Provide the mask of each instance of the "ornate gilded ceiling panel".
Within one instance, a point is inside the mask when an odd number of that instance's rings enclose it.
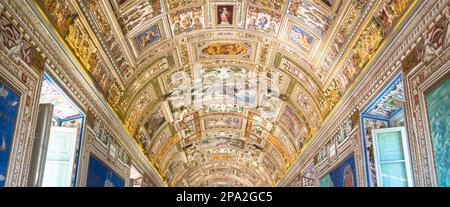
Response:
[[[337,103],[395,30],[415,0],[354,0],[350,1],[304,0],[98,0],[35,0],[42,12],[71,53],[82,65],[88,76],[103,94],[148,159],[170,186],[200,185],[205,186],[274,186],[302,149],[321,127],[324,121]]]

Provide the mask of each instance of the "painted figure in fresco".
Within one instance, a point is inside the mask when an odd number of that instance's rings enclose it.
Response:
[[[223,25],[227,25],[231,24],[230,17],[232,17],[231,11],[228,11],[227,7],[222,7],[224,8],[219,9],[220,14],[219,15],[220,19],[219,20],[219,24]]]
[[[445,30],[445,25],[444,25],[446,21],[442,20],[445,18],[443,18],[436,24],[426,36],[424,46],[425,46],[424,57],[424,61],[428,63],[433,60],[443,49],[444,48],[443,46],[445,41],[444,37],[445,33],[444,28]]]
[[[6,144],[6,140],[4,136],[2,136],[2,144],[0,146],[0,152],[6,152],[7,148]]]
[[[30,63],[31,45],[26,41],[21,33],[14,27],[12,25],[4,16],[0,16],[0,49],[3,49],[9,55],[20,58],[27,63]]]
[[[202,11],[201,9],[199,10],[195,10],[193,14],[194,16],[194,29],[201,29],[203,27],[202,18]]]
[[[212,56],[219,55],[239,55],[247,52],[247,48],[246,48],[240,44],[234,43],[235,44],[229,43],[214,43],[216,44],[212,44],[202,50],[202,53],[207,53],[207,54]]]
[[[183,18],[182,23],[183,29],[188,30],[191,26],[193,24],[193,20],[190,15],[187,15]]]
[[[150,44],[148,43],[155,35],[156,34],[152,31],[148,31],[143,37],[141,42],[141,46],[143,49],[146,45]]]
[[[246,20],[246,25],[247,29],[261,31],[261,32],[265,32],[270,34],[274,34],[278,31],[280,23],[280,14],[272,11],[265,10],[250,6],[248,12]]]
[[[300,28],[296,26],[293,26],[291,32],[291,39],[300,46],[305,49],[309,51],[311,49],[314,38],[310,35]]]
[[[343,184],[344,187],[354,187],[354,176],[352,172],[352,170],[350,164],[349,164],[345,167],[344,171]]]
[[[175,34],[179,34],[181,31],[181,23],[180,18],[177,14],[177,16],[174,16],[173,18],[174,24],[173,22],[174,26],[173,25],[174,32]]]
[[[108,172],[106,176],[106,179],[104,183],[104,187],[115,187],[113,182],[111,180],[112,176],[112,172]]]
[[[389,0],[385,2],[385,5],[387,6],[383,6],[381,10],[377,15],[377,17],[376,17],[381,24],[386,33],[390,31],[392,27],[396,24],[396,22],[398,19],[403,13],[410,0]]]
[[[258,21],[257,25],[258,25],[261,30],[265,30],[266,25],[269,23],[267,17],[264,16],[258,19]]]
[[[249,11],[249,17],[250,15],[248,26],[249,29],[257,29],[256,27],[257,17],[258,13],[254,11]]]
[[[203,20],[202,9],[200,8],[191,8],[193,9],[179,11],[170,15],[171,25],[172,23],[172,29],[175,34],[179,34],[183,32],[187,32],[191,31],[195,29],[199,29],[203,28]]]

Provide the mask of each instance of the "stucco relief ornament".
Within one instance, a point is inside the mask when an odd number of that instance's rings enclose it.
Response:
[[[330,104],[329,105],[331,109],[333,108],[336,103],[337,103],[340,98],[340,97],[337,86],[335,80],[333,80],[330,85],[326,90],[324,94],[327,100]]]
[[[12,27],[10,21],[1,15],[0,20],[0,48],[5,50],[7,55],[15,57],[21,59],[27,63],[30,63],[31,45],[25,41],[22,34],[16,29]]]
[[[346,122],[345,120],[344,128],[346,136],[349,136],[351,132],[353,129],[353,125],[351,121],[352,120],[347,120]]]
[[[441,47],[444,45],[445,37],[443,36],[444,30],[444,24],[443,27],[440,27],[439,22],[438,24],[434,26],[432,30],[426,34],[425,41],[424,45],[425,45],[424,57],[424,61],[428,63],[429,63],[433,60],[440,54],[444,47]]]
[[[347,135],[343,129],[340,129],[337,134],[336,137],[336,139],[338,143],[342,143],[345,139]]]

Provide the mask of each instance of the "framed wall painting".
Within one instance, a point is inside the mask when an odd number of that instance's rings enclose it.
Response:
[[[125,180],[119,176],[112,170],[103,163],[100,160],[93,156],[89,157],[88,171],[87,176],[86,187],[124,187],[125,185]]]
[[[20,98],[19,95],[6,85],[0,82],[0,141],[0,187],[4,187],[5,185],[9,162],[12,145],[14,137],[15,129],[19,107]]]
[[[357,181],[355,163],[354,155],[352,155],[346,159],[335,168],[325,175],[319,180],[320,187],[357,187]]]
[[[227,27],[234,26],[236,22],[235,17],[235,6],[231,4],[230,5],[226,4],[228,5],[216,5],[215,9],[216,11],[216,26],[219,27]]]
[[[424,95],[425,99],[428,121],[433,151],[435,168],[438,186],[450,186],[450,119],[449,115],[450,105],[450,78],[448,78]]]

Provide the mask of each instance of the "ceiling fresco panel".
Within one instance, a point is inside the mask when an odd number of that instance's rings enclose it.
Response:
[[[266,9],[259,8],[254,6],[249,6],[247,11],[246,24],[246,29],[265,33],[276,36],[280,27],[282,17],[280,16],[282,15],[277,12]]]
[[[318,35],[325,36],[330,28],[333,20],[335,16],[327,14],[321,10],[318,6],[313,4],[308,1],[302,0],[290,0],[288,8],[287,13],[292,16],[301,23],[317,33]]]

